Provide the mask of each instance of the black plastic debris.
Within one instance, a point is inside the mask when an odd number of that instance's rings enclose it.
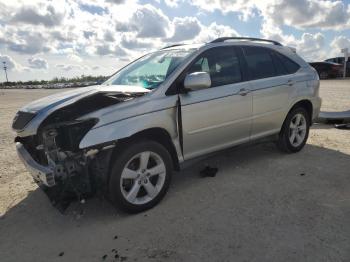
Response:
[[[64,252],[60,252],[58,256],[62,257],[64,254]]]
[[[200,172],[201,177],[215,177],[217,172],[218,172],[218,168],[214,167],[207,166],[202,170]]]
[[[305,173],[301,173],[300,176],[305,176]]]
[[[102,258],[104,261],[107,257],[107,254],[106,254],[102,256]]]
[[[348,111],[336,112],[320,112],[318,117],[317,122],[335,124],[340,124],[348,121],[349,119],[350,121],[350,110],[346,110]]]
[[[350,129],[350,123],[346,123],[348,124],[335,124],[334,127],[338,129]]]
[[[118,239],[118,236],[116,235],[115,234],[114,239]]]

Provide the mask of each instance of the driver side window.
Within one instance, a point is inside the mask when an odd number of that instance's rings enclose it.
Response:
[[[188,74],[196,72],[205,72],[209,73],[212,82],[211,87],[221,86],[236,83],[242,81],[242,76],[239,61],[238,55],[232,47],[216,47],[218,48],[213,48],[203,53],[188,70]]]

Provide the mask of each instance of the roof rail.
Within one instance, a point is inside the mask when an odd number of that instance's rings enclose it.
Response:
[[[161,50],[173,47],[185,45],[183,44],[172,44],[174,45],[167,46],[160,49]]]
[[[282,46],[282,44],[276,41],[272,40],[258,38],[242,37],[220,37],[210,42],[210,43],[214,43],[225,42],[227,40],[244,40],[255,41],[266,42],[273,43],[275,45]]]

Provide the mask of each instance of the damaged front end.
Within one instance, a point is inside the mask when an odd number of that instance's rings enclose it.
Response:
[[[97,110],[122,102],[130,100],[143,94],[138,93],[134,94],[103,92],[85,97],[67,106],[60,108],[49,115],[40,125],[35,135],[22,137],[18,136],[15,139],[18,155],[40,187],[46,192],[53,205],[57,207],[60,211],[64,211],[68,206],[71,201],[77,199],[81,201],[87,197],[96,193],[100,188],[103,190],[107,180],[109,159],[111,155],[114,142],[83,149],[79,148],[80,142],[83,138],[98,122],[97,118],[81,119],[81,117]],[[24,124],[17,121],[24,121],[20,111],[13,123],[14,130]]]

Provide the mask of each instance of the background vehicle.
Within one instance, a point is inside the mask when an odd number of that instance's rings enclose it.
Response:
[[[318,95],[319,79],[316,71],[290,49],[277,42],[263,39],[230,37],[217,39],[206,45],[174,45],[144,56],[119,71],[102,85],[78,89],[39,100],[22,108],[14,119],[13,128],[17,132],[16,145],[19,155],[36,180],[55,193],[50,196],[62,196],[62,191],[83,195],[101,189],[112,202],[130,212],[137,212],[153,207],[163,198],[169,186],[173,169],[179,170],[183,162],[209,153],[268,136],[272,136],[283,151],[291,153],[300,151],[306,143],[310,125],[319,112],[321,101]]]
[[[343,65],[331,62],[311,62],[313,63],[308,63],[313,67],[314,67],[319,75],[320,79],[326,79],[331,78],[342,77],[343,75]]]
[[[344,64],[344,59],[346,58],[342,57],[333,57],[335,58],[330,58],[325,60],[325,62],[329,62],[341,64],[343,68]],[[346,71],[346,76],[349,77],[350,75],[350,61],[348,58],[347,62]]]

